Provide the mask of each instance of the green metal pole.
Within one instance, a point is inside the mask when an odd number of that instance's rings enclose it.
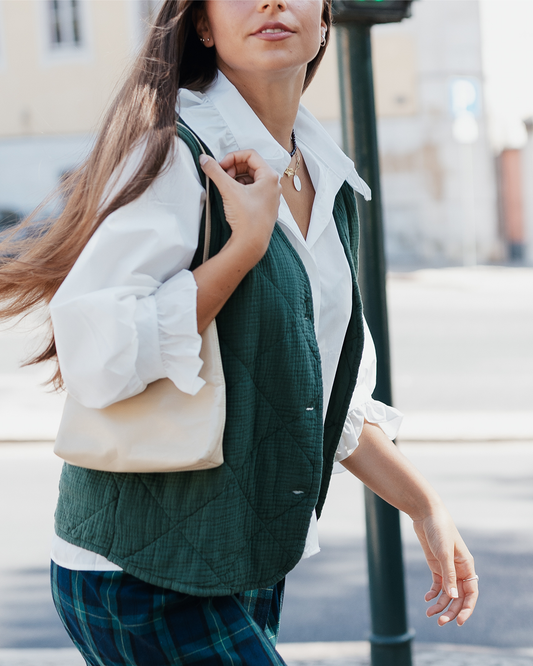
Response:
[[[370,25],[353,22],[338,27],[338,49],[345,148],[356,164],[359,172],[372,189],[372,203],[360,205],[361,229],[360,270],[359,278],[366,318],[375,342],[378,361],[377,382],[374,398],[392,405],[392,397],[385,275],[385,266],[379,162],[373,83]],[[399,511],[365,488],[368,563],[372,626],[371,643],[372,666],[412,666],[411,643],[415,632],[408,630]]]

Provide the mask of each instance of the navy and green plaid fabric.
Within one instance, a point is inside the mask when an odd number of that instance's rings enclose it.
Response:
[[[57,611],[71,638],[89,666],[162,666],[188,664],[199,666],[281,666],[285,663],[275,649],[279,627],[284,581],[268,588],[219,597],[197,597],[154,586],[121,571],[103,572],[72,571],[51,563],[52,592]]]

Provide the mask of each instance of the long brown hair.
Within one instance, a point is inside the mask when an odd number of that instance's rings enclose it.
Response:
[[[140,197],[160,173],[175,139],[175,111],[178,88],[204,90],[213,82],[217,73],[215,48],[205,49],[198,38],[195,27],[198,14],[204,10],[204,0],[165,0],[129,75],[105,116],[93,149],[84,163],[62,183],[54,197],[64,202],[63,209],[43,223],[39,221],[50,199],[38,208],[0,244],[0,321],[23,315],[50,302],[94,232],[109,214]],[[106,189],[119,172],[119,166],[141,139],[145,147],[142,159],[136,171],[114,196],[102,203]],[[45,347],[26,362],[32,364],[58,358],[52,329]],[[325,46],[307,66],[304,90],[309,85],[325,52]],[[331,0],[324,0],[323,18],[328,28],[325,40],[329,40],[331,25]],[[59,367],[51,380],[57,388],[62,385],[61,373]]]

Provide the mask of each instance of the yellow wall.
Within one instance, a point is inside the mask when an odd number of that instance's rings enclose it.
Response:
[[[380,32],[373,29],[372,38],[374,80],[377,115],[381,117],[393,117],[415,115],[418,111],[418,80],[415,35],[399,31],[392,31]]]
[[[372,43],[376,112],[379,117],[388,117],[412,115],[418,112],[418,82],[415,43],[413,35],[397,32],[380,32],[373,29],[372,34]],[[336,30],[333,30],[330,44],[315,78],[304,96],[302,101],[317,118],[323,121],[340,120],[340,97],[337,60]]]
[[[44,0],[0,0],[0,12],[3,64],[0,68],[0,136],[14,136],[86,133],[94,130],[131,58],[134,37],[132,33],[132,0],[86,0],[88,44],[87,54],[74,59],[53,62],[46,55],[44,44],[46,33]],[[414,49],[408,35],[374,35],[374,56],[376,75],[376,95],[379,115],[401,115],[416,112]],[[339,86],[337,64],[336,31],[332,30],[329,47],[315,78],[303,98],[303,102],[316,117],[323,121],[340,120]]]
[[[340,119],[340,99],[337,63],[336,31],[333,29],[326,53],[316,75],[311,84],[305,93],[302,99],[303,104],[320,120],[325,121]]]
[[[45,51],[46,26],[42,25],[45,7],[43,0],[0,0],[3,42],[2,47],[3,65],[0,69],[0,136],[16,136],[46,134],[84,133],[93,130],[108,102],[117,82],[129,61],[132,43],[129,31],[128,2],[112,0],[91,0],[87,1],[88,27],[88,42],[87,55],[82,55],[79,60],[51,62]]]
[[[79,60],[52,62],[44,56],[44,41],[46,26],[42,25],[44,13],[42,0],[0,0],[0,18],[2,25],[4,67],[0,69],[0,136],[22,136],[26,135],[82,133],[93,131],[109,101],[118,81],[130,62],[132,47],[130,4],[127,0],[87,0],[89,44],[87,57],[81,56]],[[304,104],[321,120],[334,120],[340,117],[335,30],[332,39],[318,73],[303,99]]]

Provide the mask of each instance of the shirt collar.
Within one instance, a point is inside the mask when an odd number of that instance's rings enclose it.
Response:
[[[274,138],[259,119],[232,83],[219,71],[216,79],[206,92],[202,93],[181,89],[178,98],[179,112],[185,122],[191,126],[211,149],[218,161],[228,152],[253,147],[281,177],[290,162],[290,155]],[[345,180],[368,201],[371,197],[370,189],[357,173],[352,162],[337,145],[322,126],[303,105],[300,105],[295,124],[295,131],[298,142],[303,144],[316,158],[337,175],[341,182]]]
[[[323,162],[341,181],[345,180],[368,201],[371,199],[371,190],[364,180],[358,174],[351,159],[343,152],[320,123],[301,103],[295,124],[295,132],[299,142],[303,144],[312,152],[316,159]]]

